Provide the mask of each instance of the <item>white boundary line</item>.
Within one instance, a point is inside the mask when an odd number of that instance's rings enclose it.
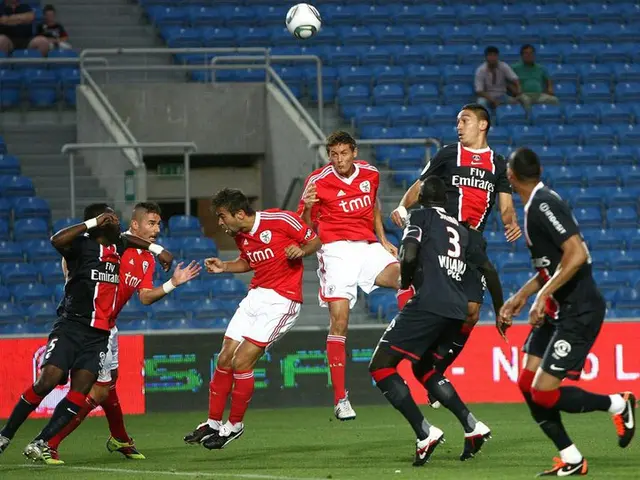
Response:
[[[326,480],[326,476],[324,479],[309,477],[293,477],[272,475],[213,472],[209,472],[193,471],[189,472],[173,471],[169,470],[165,471],[130,469],[71,466],[62,465],[58,466],[34,465],[4,465],[8,468],[17,468],[44,469],[54,471],[63,471],[70,470],[92,472],[113,473],[147,475],[162,475],[186,477],[236,478],[243,479],[270,480]],[[0,467],[0,473],[4,468]]]

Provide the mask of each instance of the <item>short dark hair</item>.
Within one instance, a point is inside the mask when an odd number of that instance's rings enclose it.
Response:
[[[108,204],[104,203],[93,203],[84,208],[84,221],[86,221],[96,217],[107,211],[112,209]]]
[[[490,54],[495,54],[499,55],[499,49],[495,46],[487,46],[485,49],[484,53],[485,57]]]
[[[43,13],[51,12],[56,13],[56,9],[55,9],[54,5],[50,4],[46,4],[43,9]]]
[[[443,180],[439,177],[434,175],[429,175],[423,182],[421,186],[419,198],[420,203],[425,206],[444,206],[446,203],[446,186]]]
[[[251,206],[248,197],[239,189],[226,188],[216,193],[211,202],[211,207],[214,211],[219,208],[226,208],[233,216],[241,210],[245,212],[248,215],[252,215],[256,212]]]
[[[511,169],[518,180],[526,182],[529,181],[539,181],[541,174],[541,166],[539,158],[533,150],[525,147],[521,147],[510,153],[508,160],[508,165]]]
[[[140,214],[156,214],[161,217],[161,208],[157,203],[153,202],[138,202],[134,207],[132,214],[132,218],[136,217]]]
[[[478,103],[470,103],[464,105],[461,109],[461,111],[466,110],[472,111],[476,116],[480,120],[485,120],[488,122],[487,133],[491,126],[491,117],[489,111],[485,107]]]
[[[536,49],[535,48],[532,44],[524,44],[523,46],[522,44],[520,51],[520,55],[522,55],[523,54],[525,50],[530,49],[535,53]]]
[[[326,148],[328,154],[330,148],[340,144],[344,144],[349,145],[353,152],[357,147],[356,141],[348,132],[344,131],[335,131],[327,137],[326,142]]]

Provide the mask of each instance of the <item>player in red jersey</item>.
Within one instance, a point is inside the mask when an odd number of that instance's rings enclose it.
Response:
[[[60,383],[64,384],[71,377],[70,391],[58,404],[50,420],[41,432],[24,450],[24,455],[35,461],[41,461],[48,464],[55,463],[48,442],[73,419],[82,408],[104,362],[108,348],[109,331],[115,324],[114,308],[118,287],[121,256],[128,247],[148,250],[158,255],[158,260],[167,271],[174,257],[160,246],[130,234],[120,234],[119,219],[107,204],[91,204],[84,210],[84,222],[63,229],[51,236],[51,244],[63,255],[69,266],[69,278],[65,285],[65,295],[58,308],[58,319],[50,333],[39,377],[21,396],[4,427],[0,431],[0,454],[5,450],[19,428],[45,397]]]
[[[307,224],[316,228],[323,244],[318,253],[319,266],[318,273],[320,281],[319,297],[320,305],[329,309],[330,329],[327,339],[327,355],[334,394],[334,414],[340,420],[355,420],[356,414],[348,399],[345,383],[346,350],[345,345],[350,310],[355,306],[359,287],[367,294],[379,287],[398,288],[400,268],[397,259],[397,249],[386,239],[377,194],[380,182],[378,169],[366,162],[356,159],[358,153],[355,140],[347,132],[337,131],[328,137],[326,143],[330,164],[315,171],[306,179],[304,191],[298,211]]]
[[[447,186],[446,211],[469,227],[468,268],[463,281],[468,300],[468,316],[463,328],[450,347],[436,352],[436,370],[442,375],[461,352],[473,328],[478,321],[485,288],[489,288],[496,314],[496,324],[503,338],[508,325],[503,323],[498,313],[504,301],[498,273],[486,254],[486,242],[482,236],[489,215],[497,198],[499,202],[501,217],[505,227],[505,235],[508,242],[513,242],[522,235],[518,225],[510,186],[506,174],[506,161],[501,155],[497,154],[488,146],[487,137],[490,127],[490,116],[485,108],[477,104],[470,104],[462,107],[457,118],[457,130],[460,142],[442,147],[425,167],[420,177],[405,194],[397,209],[392,213],[391,218],[396,225],[403,226],[407,215],[407,210],[417,203],[422,181],[431,174],[441,178]],[[412,288],[401,293],[398,298],[400,308],[412,297]],[[439,404],[433,401],[432,406],[437,408]]]
[[[218,258],[209,258],[204,262],[208,272],[212,274],[254,272],[247,296],[243,299],[227,327],[210,387],[208,420],[184,437],[184,442],[192,444],[202,443],[207,449],[221,449],[244,433],[243,419],[254,390],[254,366],[268,348],[290,330],[297,320],[303,299],[302,291],[303,269],[302,258],[315,253],[322,245],[314,231],[305,225],[296,213],[275,209],[254,212],[245,194],[235,189],[224,189],[216,194],[212,201],[212,209],[226,233],[233,236],[240,253],[239,257],[232,261],[223,261]],[[228,421],[223,424],[222,417],[230,393],[231,405]]]
[[[108,351],[104,364],[99,373],[98,378],[87,398],[84,407],[68,425],[48,442],[52,452],[52,458],[59,463],[58,447],[62,440],[75,430],[91,411],[99,406],[103,409],[108,422],[111,435],[107,442],[107,449],[111,452],[118,451],[130,459],[142,459],[146,458],[136,448],[134,442],[125,429],[123,414],[116,388],[116,382],[118,378],[118,330],[115,325],[110,332]],[[153,276],[155,269],[155,260],[151,252],[143,250],[129,249],[124,252],[121,259],[118,290],[114,312],[115,317],[137,291],[142,304],[149,305],[161,299],[177,287],[197,277],[201,269],[197,262],[192,262],[184,269],[182,263],[176,265],[172,278],[160,286],[153,288]],[[161,212],[159,205],[152,202],[140,202],[133,209],[128,232],[150,242],[155,242],[160,232]],[[63,268],[66,278],[68,274],[66,263],[63,258]]]

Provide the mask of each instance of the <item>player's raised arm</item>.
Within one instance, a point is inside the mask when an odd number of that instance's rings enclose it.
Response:
[[[314,214],[317,210],[317,206],[320,201],[317,196],[317,188],[314,182],[304,184],[306,185],[298,207],[298,213],[302,219],[309,227],[314,228]],[[306,181],[309,182],[309,177]]]
[[[158,301],[179,286],[192,280],[198,276],[202,268],[195,260],[185,267],[183,262],[178,263],[170,280],[160,286],[149,288],[142,287],[139,291],[139,299],[143,305],[149,305]],[[148,277],[150,286],[152,286],[151,279],[153,274],[151,268],[145,276],[144,282]]]
[[[223,273],[245,273],[252,270],[247,260],[241,256],[232,261],[224,261],[215,257],[205,259],[205,267],[208,273],[218,274]]]
[[[156,255],[160,263],[165,271],[168,271],[171,267],[174,257],[170,252],[160,245],[141,238],[130,233],[123,233],[121,236],[125,248],[135,248],[143,250],[147,250]]]
[[[62,254],[66,253],[71,247],[73,240],[79,236],[95,228],[101,228],[110,225],[119,226],[119,221],[113,210],[109,209],[110,210],[93,218],[88,219],[84,222],[64,228],[53,235],[50,240],[52,246]]]

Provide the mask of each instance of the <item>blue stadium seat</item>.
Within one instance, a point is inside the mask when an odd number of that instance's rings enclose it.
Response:
[[[191,310],[195,326],[214,328],[219,328],[228,322],[231,316],[228,312],[224,303],[219,300],[213,300],[209,298],[205,298],[192,305]],[[208,326],[206,322],[212,322],[208,324]],[[220,323],[217,326],[216,323]]]
[[[606,82],[610,82],[612,78],[612,68],[610,64],[603,64],[585,63],[585,64],[577,66],[582,83],[586,84],[591,83]]]
[[[168,226],[171,236],[194,236],[201,235],[202,233],[200,222],[197,217],[182,215],[175,215],[170,217]]]
[[[39,51],[34,49],[16,49],[11,53],[11,57],[17,59],[41,59],[42,57]],[[37,68],[39,64],[27,63],[17,63],[12,66],[16,70],[22,71],[27,70],[31,70],[35,67]]]
[[[500,267],[500,271],[505,273],[510,272],[517,272],[526,271],[531,269],[531,263],[530,256],[524,252],[520,253],[514,253],[512,252],[505,255],[501,255],[498,261]]]
[[[10,240],[9,222],[8,221],[4,219],[0,219],[0,241],[6,241]]]
[[[625,249],[625,240],[615,233],[610,230],[604,229],[591,230],[589,229],[584,229],[583,235],[590,248],[594,250],[602,250]]]
[[[539,63],[548,65],[561,64],[563,51],[558,45],[562,45],[562,43],[548,43],[546,44],[536,45],[536,59]],[[513,62],[519,61],[519,46],[516,52],[514,48],[514,58]],[[574,78],[568,80],[575,82]]]
[[[636,187],[640,187],[640,168],[634,165],[634,166],[626,168],[624,172],[623,179],[623,184],[628,187],[631,186]]]
[[[390,64],[392,59],[394,50],[387,45],[372,45],[364,51],[360,57],[361,64],[366,65],[386,65]]]
[[[170,48],[195,48],[202,47],[202,36],[200,28],[186,28],[178,26],[169,26],[161,29],[160,34]]]
[[[377,43],[382,44],[398,42],[399,43],[403,42],[406,38],[407,34],[404,28],[398,25],[393,25],[375,24],[371,25],[370,29]]]
[[[364,139],[387,138],[402,138],[403,129],[399,127],[388,127],[372,126],[368,126],[360,129],[360,136]]]
[[[200,28],[200,30],[203,46],[209,48],[228,47],[232,47],[236,45],[237,41],[236,35],[234,30],[228,28],[214,27],[207,27],[209,26]]]
[[[513,246],[506,241],[502,232],[490,231],[485,236],[486,240],[488,249],[491,251],[511,252],[513,250]]]
[[[550,44],[554,44],[571,43],[575,41],[574,33],[571,28],[567,28],[568,26],[558,25],[554,23],[542,24],[537,26],[543,39]],[[537,57],[538,61],[542,63],[546,63],[548,59],[541,60]]]
[[[602,166],[598,165],[597,167],[586,169],[588,186],[602,186],[617,187],[620,183],[621,178],[617,168],[612,166]]]
[[[580,140],[580,132],[578,127],[569,125],[550,125],[546,127],[547,137],[547,143],[554,146],[569,145],[576,145]]]
[[[188,8],[189,23],[194,27],[205,26],[220,26],[224,25],[224,19],[220,14],[218,10],[214,8],[206,6],[193,6]]]
[[[578,98],[578,94],[576,84],[571,82],[559,82],[554,85],[554,94],[561,102],[566,103],[577,103]]]
[[[619,124],[612,127],[615,129],[617,138],[620,145],[631,146],[640,146],[640,128],[638,125],[628,124]]]
[[[559,124],[563,123],[564,111],[563,107],[543,104],[537,104],[532,106],[531,111],[531,116],[533,123],[541,125],[546,124]]]
[[[33,239],[48,239],[50,235],[49,228],[47,222],[40,218],[26,218],[17,220],[14,223],[14,239],[17,241],[21,241]]]
[[[574,187],[569,190],[569,194],[565,197],[571,204],[575,208],[582,208],[594,206],[600,207],[604,206],[604,200],[598,188],[593,188]]]
[[[611,91],[609,84],[605,83],[589,83],[581,85],[581,98],[584,103],[609,102],[612,100],[612,96]]]
[[[624,123],[631,123],[632,113],[631,109],[628,105],[611,103],[602,103],[604,104],[595,105],[599,113],[600,120],[603,124]]]
[[[412,44],[402,46],[400,49],[394,49],[395,52],[393,56],[394,60],[394,64],[401,65],[413,64],[426,62],[430,59],[431,43],[421,44],[412,36],[413,40]],[[410,26],[406,26],[404,30],[409,31]],[[422,29],[426,27],[418,27]],[[437,29],[434,29],[437,33]]]
[[[496,116],[497,124],[503,126],[526,125],[528,122],[526,112],[522,106],[518,105],[501,105],[496,110]]]
[[[563,44],[557,46],[560,50],[565,63],[571,63],[575,64],[584,63],[593,63],[595,60],[595,55],[592,46],[583,46],[573,43],[569,43]]]
[[[11,301],[11,294],[10,290],[6,287],[2,286],[0,286],[0,303],[9,302]]]
[[[439,84],[442,78],[440,69],[435,66],[416,64],[410,64],[405,66],[405,80],[409,85],[420,84]]]
[[[374,23],[383,23],[387,22],[394,17],[394,9],[391,8],[397,5],[390,5],[380,4],[376,5],[360,4],[358,5],[354,5],[355,10],[356,8],[358,18],[365,24]]]
[[[322,10],[322,16],[324,21],[332,25],[346,25],[353,24],[354,17],[357,17],[357,10],[353,7],[349,5],[326,5]]]
[[[0,323],[4,324],[8,324],[19,323],[24,322],[25,318],[25,313],[23,309],[17,305],[11,303],[5,302],[0,302]]]
[[[173,25],[181,26],[186,25],[189,21],[189,11],[186,9],[170,7],[171,6],[156,6],[147,8],[147,13],[152,23],[159,27]]]
[[[621,317],[629,317],[634,316],[637,311],[640,310],[640,292],[633,288],[621,288],[616,292],[614,297],[615,307]]]
[[[2,94],[0,97],[0,106],[5,107],[12,107],[17,106],[20,102],[21,87],[23,78],[20,72],[11,70],[4,70],[0,69],[0,89],[2,90]],[[6,146],[3,141],[0,153],[6,153]]]
[[[472,84],[474,77],[476,69],[470,65],[446,65],[442,70],[442,78],[445,84],[462,83],[467,82]]]
[[[522,126],[515,126],[511,128],[511,135],[514,146],[527,146],[531,144],[540,144],[545,142],[545,131],[540,127],[524,125]]]
[[[0,196],[11,197],[26,197],[35,195],[35,190],[32,182],[30,178],[22,176],[0,176]]]
[[[386,126],[389,122],[389,116],[390,110],[389,106],[364,106],[366,107],[361,107],[356,110],[354,119],[356,126],[361,127],[367,125],[371,125]]]
[[[403,86],[400,84],[387,84],[383,85],[377,85],[373,90],[373,97],[375,105],[380,105],[403,104],[405,95]]]
[[[601,210],[596,207],[588,207],[574,210],[574,214],[579,224],[583,227],[587,228],[592,227],[592,228],[596,227],[600,228],[603,224]]]
[[[399,107],[395,107],[390,109],[388,117],[392,126],[398,126],[416,124],[423,124],[424,113],[422,108],[417,106],[401,106]]]
[[[35,263],[40,262],[55,261],[60,259],[60,253],[54,248],[49,240],[29,240],[24,242],[23,243],[23,250],[29,262]]]
[[[20,164],[18,158],[12,155],[4,154],[0,154],[0,175],[4,176],[7,175],[12,176],[16,175],[20,175],[21,171]]]
[[[352,104],[365,105],[369,103],[370,93],[369,87],[362,85],[353,85],[349,86],[344,86],[339,88],[337,94],[339,104],[344,105]]]
[[[571,165],[599,165],[602,159],[601,154],[601,148],[592,146],[579,146],[568,150],[567,162]]]
[[[209,257],[216,257],[218,254],[217,244],[210,238],[206,237],[194,237],[192,238],[188,237],[183,239],[181,244],[182,256],[186,262],[193,260],[199,261]]]
[[[374,77],[373,77],[376,84],[389,84],[398,83],[402,84],[405,79],[404,69],[399,66],[382,65],[378,65],[373,67]]]
[[[611,258],[611,267],[612,269],[621,271],[626,270],[635,270],[637,271],[640,266],[640,251],[623,251],[618,253]]]
[[[563,165],[565,162],[565,151],[563,147],[555,147],[543,146],[536,148],[530,145],[538,155],[542,164],[546,166],[549,165]]]
[[[252,8],[245,6],[236,6],[225,10],[224,14],[225,18],[225,24],[228,26],[242,26],[251,25],[257,23],[256,11]]]
[[[617,102],[621,102],[625,103],[636,102],[640,101],[640,82],[634,83],[629,83],[625,82],[623,83],[619,83],[615,88],[615,97]]]
[[[42,262],[37,265],[38,271],[42,280],[42,283],[49,285],[54,285],[64,283],[65,279],[63,273],[60,260],[55,261],[50,261]]]
[[[0,197],[0,219],[5,220],[9,220],[11,216],[12,206],[12,204],[9,199],[4,198]]]
[[[449,126],[454,123],[458,112],[454,106],[446,105],[424,105],[424,112],[428,119],[428,124],[431,126]],[[411,90],[410,95],[411,97]],[[436,95],[437,97],[437,90]]]
[[[617,207],[628,206],[637,207],[640,196],[640,188],[624,187],[619,187],[615,189],[607,189],[607,193],[606,202],[609,207]]]
[[[51,213],[49,205],[45,199],[38,197],[19,197],[12,200],[14,213],[16,219],[25,218],[41,218],[48,221],[50,217]]]
[[[11,291],[16,303],[24,307],[26,307],[32,304],[42,302],[51,302],[53,297],[53,289],[48,286],[36,283],[31,283],[27,284],[22,284],[12,287]]]
[[[607,212],[607,221],[610,228],[617,228],[634,227],[638,226],[638,220],[637,209],[629,206],[625,206],[619,207],[610,208]]]
[[[582,140],[585,145],[614,145],[616,140],[615,132],[611,126],[607,125],[584,125],[581,129]]]
[[[203,300],[209,296],[209,291],[207,287],[200,282],[196,281],[190,281],[177,289],[175,294],[175,298],[182,302],[189,301],[198,301]]]
[[[630,146],[614,146],[610,147],[602,147],[602,155],[605,164],[610,165],[616,164],[627,165],[632,165],[638,162],[639,156],[635,149]]]
[[[404,132],[403,135],[406,138],[418,139],[433,138],[440,138],[440,130],[436,129],[432,127],[414,126],[408,126],[403,129]]]
[[[608,44],[595,44],[591,45],[595,54],[595,61],[598,63],[612,62],[623,63],[632,61],[633,50],[638,50],[632,44],[624,43],[610,43]]]
[[[613,72],[616,82],[640,82],[640,65],[634,64],[625,63],[621,64],[613,64]]]
[[[338,34],[342,44],[347,45],[370,45],[375,43],[375,37],[369,28],[364,26],[345,26],[341,27],[338,27]]]
[[[445,85],[443,89],[443,98],[447,103],[460,104],[465,104],[474,99],[474,92],[471,84],[466,84],[463,83],[459,84],[453,84]]]
[[[56,312],[57,306],[53,301],[42,301],[34,304],[27,308],[26,312],[29,319],[29,322],[37,324],[49,326],[56,322],[58,320],[58,316]]]
[[[412,85],[409,89],[408,98],[410,104],[415,105],[426,103],[437,103],[439,97],[438,86],[431,84],[419,84],[417,85]]]
[[[22,250],[21,245],[17,243],[6,241],[0,241],[0,262],[6,263],[9,262],[20,262],[24,261],[24,256]]]
[[[0,275],[2,278],[2,282],[6,285],[10,285],[18,283],[37,283],[38,279],[38,275],[37,271],[33,265],[25,263],[8,263],[0,266]]]
[[[599,117],[598,110],[595,105],[586,105],[578,104],[576,105],[567,105],[565,108],[565,116],[567,123],[571,125],[586,124],[592,125],[599,123]]]
[[[153,320],[163,325],[156,325],[155,328],[172,328],[167,322],[178,321],[185,317],[185,311],[181,303],[169,297],[166,297],[151,305],[152,315]]]
[[[212,284],[212,289],[211,291],[214,297],[214,298],[235,297],[242,296],[246,294],[247,288],[241,280],[237,279],[221,279],[221,280]]]

